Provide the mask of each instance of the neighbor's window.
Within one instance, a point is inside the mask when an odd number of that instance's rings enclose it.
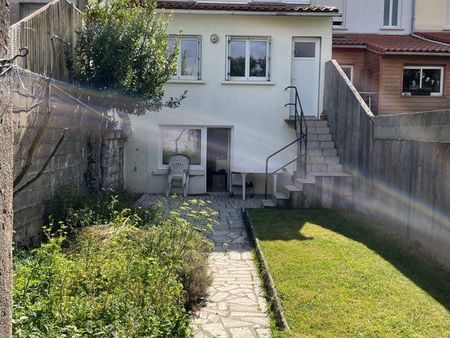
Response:
[[[384,0],[384,17],[383,26],[388,27],[395,27],[399,26],[400,0]]]
[[[180,36],[179,39],[179,44],[178,65],[176,74],[174,74],[173,79],[197,80],[201,79],[200,65],[201,51],[201,36]],[[168,38],[168,43],[169,49],[171,52],[174,48],[176,43],[177,37],[172,36]]]
[[[403,96],[443,96],[443,67],[423,66],[406,66],[403,71]]]
[[[350,81],[353,82],[353,66],[351,65],[342,65],[341,67],[344,72]]]
[[[162,137],[162,164],[167,165],[170,157],[176,154],[183,154],[189,157],[191,165],[201,165],[201,145],[202,129],[198,128],[165,127],[161,129]]]
[[[269,38],[266,37],[262,38],[230,37],[228,37],[228,55],[227,80],[269,80]]]

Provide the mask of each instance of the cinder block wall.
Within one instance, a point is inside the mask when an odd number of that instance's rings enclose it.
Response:
[[[52,112],[47,126],[38,142],[31,160],[31,165],[22,181],[16,186],[15,190],[37,175],[58,143],[65,128],[67,128],[64,140],[42,175],[28,187],[14,196],[14,217],[15,243],[21,246],[33,246],[41,240],[45,203],[60,186],[69,186],[80,190],[87,189],[88,171],[96,178],[90,183],[98,186],[100,180],[99,173],[103,171],[103,188],[123,189],[123,140],[121,130],[105,130],[103,149],[101,151],[101,116],[81,105],[57,88],[61,89],[73,96],[87,102],[87,93],[60,82],[54,82],[49,86],[48,80],[32,72],[16,69],[9,74],[11,79],[15,112],[14,177],[17,177],[26,163],[29,150],[48,113],[46,99],[49,87],[49,107]],[[28,112],[20,110],[27,110],[37,104],[39,104]],[[102,109],[97,106],[97,111]]]
[[[450,111],[441,111],[400,114],[375,117],[370,111],[350,82],[345,79],[342,71],[336,62],[330,61],[326,68],[326,79],[325,110],[328,115],[328,121],[340,157],[345,169],[351,172],[354,177],[353,193],[354,197],[354,210],[384,223],[387,230],[394,232],[423,250],[440,262],[450,267],[450,116]]]

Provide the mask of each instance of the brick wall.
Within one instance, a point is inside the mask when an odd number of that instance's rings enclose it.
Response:
[[[104,131],[104,138],[101,137],[102,129],[102,107],[95,105],[97,112],[92,111],[61,91],[62,90],[75,98],[79,98],[84,102],[89,102],[85,92],[60,82],[50,81],[32,72],[16,69],[8,75],[13,78],[13,99],[15,108],[14,177],[17,177],[27,162],[27,155],[35,137],[47,116],[49,107],[52,113],[41,139],[38,142],[28,171],[22,180],[15,188],[16,190],[39,173],[66,129],[65,138],[44,172],[39,178],[24,190],[14,195],[14,216],[15,242],[20,245],[28,246],[38,243],[41,237],[45,203],[59,186],[69,186],[81,190],[86,189],[89,177],[95,176],[93,185],[98,187],[101,180],[105,188],[123,189],[123,140],[121,130],[116,129]],[[21,111],[37,105],[29,112]],[[98,176],[103,172],[103,180]],[[49,96],[48,107],[46,100]],[[87,175],[89,171],[93,175]]]

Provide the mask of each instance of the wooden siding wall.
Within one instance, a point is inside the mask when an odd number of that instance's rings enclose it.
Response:
[[[450,57],[416,56],[386,56],[382,58],[382,74],[380,84],[380,114],[387,114],[407,112],[427,111],[445,109],[450,108]],[[408,97],[402,96],[403,82],[403,67],[407,65],[421,65],[444,66],[444,88],[442,97],[428,96],[418,96]]]
[[[337,60],[340,65],[353,65],[353,80],[352,82],[356,88],[360,91],[364,91],[365,67],[365,49],[346,49],[338,49],[334,48],[333,51],[333,59]]]
[[[12,53],[16,54],[21,47],[29,47],[29,53],[27,57],[18,59],[17,64],[21,67],[30,71],[63,81],[71,81],[70,75],[66,65],[67,63],[66,53],[73,54],[74,47],[76,40],[76,31],[81,28],[82,20],[82,13],[66,0],[55,0],[27,17],[11,26],[10,31]]]

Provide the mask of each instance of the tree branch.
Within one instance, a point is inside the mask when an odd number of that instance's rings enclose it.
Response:
[[[13,196],[14,196],[19,193],[25,189],[38,179],[44,173],[50,162],[58,150],[64,139],[68,128],[65,128],[57,144],[52,152],[42,167],[38,174],[23,185],[19,188],[13,192]]]
[[[32,159],[38,143],[42,136],[45,130],[47,129],[49,121],[52,115],[53,111],[50,107],[49,101],[50,93],[49,94],[50,88],[50,84],[48,84],[46,96],[46,100],[47,106],[47,113],[44,118],[37,132],[27,153],[25,164],[21,169],[20,173],[18,175],[14,180],[13,185],[15,188],[20,183],[28,171],[32,164]]]

